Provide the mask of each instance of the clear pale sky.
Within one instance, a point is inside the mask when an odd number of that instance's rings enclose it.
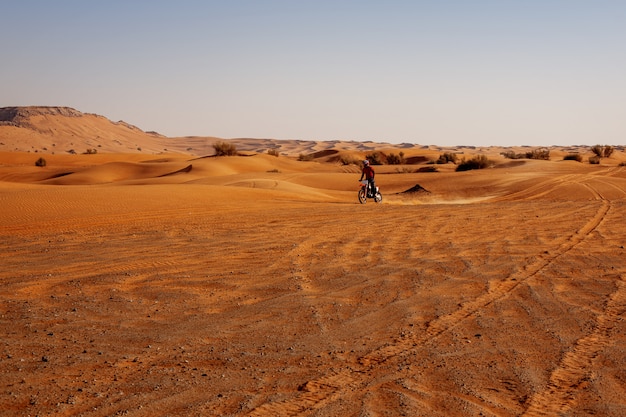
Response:
[[[0,0],[0,107],[31,105],[68,106],[87,113],[95,113],[169,136],[200,136],[402,142],[448,146],[626,144],[626,0],[536,0],[326,1],[270,0],[176,1]]]

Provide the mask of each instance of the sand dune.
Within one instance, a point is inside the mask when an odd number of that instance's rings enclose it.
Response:
[[[188,164],[162,163],[152,163],[138,164],[126,162],[116,162],[106,164],[102,166],[91,167],[84,169],[79,172],[63,172],[43,181],[44,184],[67,185],[88,184],[95,184],[106,183],[147,178],[157,178],[180,173],[187,173],[192,169],[192,165]]]
[[[329,149],[316,143],[286,142],[289,155],[269,156],[265,148],[277,144],[270,140],[241,156],[219,157],[180,152],[79,154],[30,152],[0,152],[0,318],[0,415],[162,416],[171,415],[267,416],[333,416],[400,415],[457,416],[626,415],[626,276],[623,213],[626,203],[626,169],[622,150],[596,165],[563,160],[557,149],[551,161],[505,159],[496,148],[457,149],[466,155],[486,154],[496,162],[493,168],[456,173],[454,164],[438,166],[438,172],[415,172],[422,164],[375,166],[384,203],[357,203],[359,168],[327,160],[339,154],[362,156],[368,147],[389,151],[387,145],[334,143]],[[407,156],[437,157],[441,149],[404,146]],[[321,153],[310,161],[297,160],[302,151]],[[42,154],[48,163],[43,168],[34,165]],[[418,185],[429,192],[408,192]]]

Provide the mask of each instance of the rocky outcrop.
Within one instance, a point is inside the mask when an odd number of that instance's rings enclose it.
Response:
[[[0,125],[7,125],[19,127],[31,127],[29,120],[32,116],[49,115],[71,117],[81,117],[85,114],[81,112],[69,107],[30,106],[24,107],[4,107],[0,108]]]

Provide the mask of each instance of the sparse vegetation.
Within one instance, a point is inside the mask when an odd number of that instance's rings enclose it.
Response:
[[[599,156],[595,155],[591,157],[589,157],[589,163],[592,164],[599,164],[601,159]]]
[[[582,162],[583,160],[583,156],[577,153],[571,153],[562,158],[565,160],[573,160],[578,162]]]
[[[83,153],[86,154],[97,154],[97,149],[95,148],[89,148]]]
[[[41,167],[45,167],[47,164],[46,160],[42,157],[40,157],[35,163],[36,166]]]
[[[394,153],[389,153],[387,156],[387,163],[390,165],[400,165],[405,164],[406,160],[404,157],[404,152],[400,151],[398,155]]]
[[[235,145],[234,144],[222,141],[219,141],[215,143],[214,142],[213,146],[216,156],[233,156],[237,155],[237,150]]]
[[[526,153],[526,155],[527,159],[546,160],[550,160],[550,150],[546,148],[540,148]]]
[[[550,153],[549,149],[545,148],[534,149],[534,150],[521,153],[516,153],[512,150],[506,151],[501,153],[502,156],[509,159],[527,159],[546,160],[550,160]]]
[[[469,160],[463,159],[458,165],[456,169],[457,172],[478,169],[482,169],[487,168],[493,165],[493,162],[488,159],[485,155],[478,155]]]
[[[456,164],[458,159],[457,155],[453,153],[447,152],[442,154],[441,154],[435,163],[438,164],[446,164],[450,162]]]
[[[298,159],[298,161],[312,161],[313,159],[313,155],[311,154],[304,154],[300,153]]]
[[[370,164],[375,165],[382,165],[383,163],[382,156],[380,152],[372,152],[374,153],[367,154],[366,157],[370,162]]]
[[[599,158],[607,158],[611,156],[613,154],[614,150],[613,146],[607,145],[601,146],[603,145],[596,145],[591,148],[591,151]]]
[[[267,152],[268,154],[273,156],[278,157],[279,155],[280,154],[278,149],[276,148],[271,148],[267,150]]]
[[[343,165],[358,165],[360,164],[360,160],[358,158],[351,156],[343,155],[339,158],[339,162]]]

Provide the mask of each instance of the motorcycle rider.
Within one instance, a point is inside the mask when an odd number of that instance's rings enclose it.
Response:
[[[365,159],[363,163],[362,173],[359,181],[362,181],[364,176],[368,182],[368,193],[367,197],[372,198],[376,192],[375,183],[374,179],[375,175],[374,169],[371,166],[369,160]]]

